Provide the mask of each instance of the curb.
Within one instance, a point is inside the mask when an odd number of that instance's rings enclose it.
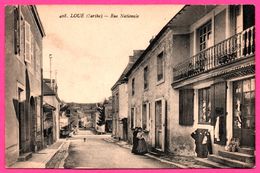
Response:
[[[160,162],[170,164],[176,166],[178,168],[182,168],[182,169],[186,168],[190,168],[188,167],[187,166],[176,163],[163,159],[159,158],[148,153],[144,155],[146,156],[153,159],[160,161]],[[118,141],[113,141],[113,139],[109,140],[111,139],[102,139],[107,142],[114,143],[123,148],[130,149],[131,149],[131,147],[126,145],[122,145],[118,144]]]
[[[70,145],[70,141],[64,143],[68,144],[67,145],[66,150],[66,154],[65,154],[63,159],[61,160],[58,168],[64,168],[65,161],[69,154],[68,151],[68,149]]]
[[[50,159],[46,160],[44,163],[44,167],[45,169],[48,164],[55,156],[60,150],[66,142],[67,141],[62,141],[62,143],[55,152],[51,153],[51,155]]]

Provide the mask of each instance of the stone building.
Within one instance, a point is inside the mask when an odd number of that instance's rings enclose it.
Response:
[[[56,81],[52,78],[52,83],[50,79],[43,79],[43,109],[44,127],[44,131],[45,145],[49,145],[55,142],[59,139],[60,133],[60,124],[59,126],[60,118],[60,108],[61,100],[59,99],[57,91],[58,89]]]
[[[6,76],[5,81],[5,147],[5,153],[6,165],[9,166],[15,163],[18,159],[22,160],[30,157],[31,153],[43,148],[43,130],[42,107],[42,40],[45,35],[36,7],[31,5],[24,6],[5,6],[5,72]]]
[[[125,75],[133,65],[135,61],[139,58],[143,50],[134,50],[133,52],[133,56],[129,56],[129,61],[126,67],[121,75],[117,81],[113,86],[111,89],[112,93],[112,117],[113,115],[112,122],[112,136],[119,139],[126,140],[128,139],[128,98],[127,81],[125,77]]]
[[[144,133],[146,141],[150,150],[155,150],[163,152],[169,149],[170,143],[170,132],[173,127],[168,123],[173,115],[172,113],[172,106],[174,103],[174,99],[171,94],[172,94],[171,84],[172,80],[173,47],[173,32],[170,26],[171,26],[169,21],[154,38],[150,40],[150,44],[144,51],[124,76],[128,79],[127,86],[128,90],[128,138],[129,142],[132,142],[132,135],[135,127],[142,127],[145,133]]]
[[[255,10],[253,5],[208,5],[206,6],[185,6],[181,13],[172,22],[174,33],[173,37],[179,52],[173,56],[174,61],[173,70],[172,90],[175,101],[180,104],[175,105],[172,113],[180,116],[173,116],[171,123],[175,128],[171,134],[172,147],[177,149],[193,147],[193,139],[189,138],[189,134],[198,128],[207,130],[210,134],[210,139],[212,143],[213,155],[208,157],[212,160],[239,167],[249,167],[253,166],[242,162],[254,162],[255,137],[255,38]],[[226,151],[227,147],[234,138],[240,141],[240,149],[236,154]],[[240,161],[240,164],[226,159]],[[243,153],[249,154],[244,157]],[[245,157],[250,158],[246,161]]]
[[[212,143],[212,154],[209,159],[236,167],[251,167],[254,161],[255,131],[255,37],[254,21],[255,13],[254,6],[246,5],[188,5],[183,7],[162,29],[150,43],[150,44],[126,74],[128,93],[128,119],[129,141],[132,142],[132,134],[134,127],[142,127],[150,150],[161,152],[171,152],[177,154],[191,155],[200,154],[195,152],[195,143],[191,135],[196,129],[210,134],[206,141]],[[230,143],[234,138],[240,142],[240,147],[237,153],[227,151]]]

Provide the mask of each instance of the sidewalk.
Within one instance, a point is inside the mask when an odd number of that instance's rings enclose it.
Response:
[[[171,164],[179,168],[213,168],[210,166],[202,162],[195,157],[191,156],[182,156],[170,154],[164,155],[157,155],[152,152],[146,154],[145,155],[149,157],[165,163]],[[124,148],[131,149],[132,147],[133,146],[124,141],[120,141],[111,137],[107,138],[104,139],[104,140],[111,143],[114,143]]]
[[[47,165],[55,155],[63,146],[65,144],[69,142],[63,139],[61,139],[59,140],[47,148],[41,150],[36,153],[33,153],[31,158],[26,161],[17,162],[9,168],[46,168],[47,166]]]

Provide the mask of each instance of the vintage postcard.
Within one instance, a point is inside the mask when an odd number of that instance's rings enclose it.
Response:
[[[219,169],[230,168],[256,170],[256,106],[255,97],[256,93],[255,54],[256,50],[255,11],[255,4],[210,4],[159,4],[133,5],[49,4],[6,4],[4,8],[4,49],[5,123],[4,166],[7,171],[32,168],[77,169],[162,169],[215,168]]]

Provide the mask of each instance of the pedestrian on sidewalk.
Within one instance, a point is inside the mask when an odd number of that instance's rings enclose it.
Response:
[[[138,140],[137,135],[138,131],[138,127],[135,127],[134,131],[133,132],[133,140],[132,153],[136,154],[137,152]]]
[[[137,149],[137,154],[138,154],[142,155],[147,153],[148,152],[147,145],[145,139],[143,135],[144,133],[141,127],[140,128],[139,126],[137,135],[138,143],[137,147],[136,151]]]

